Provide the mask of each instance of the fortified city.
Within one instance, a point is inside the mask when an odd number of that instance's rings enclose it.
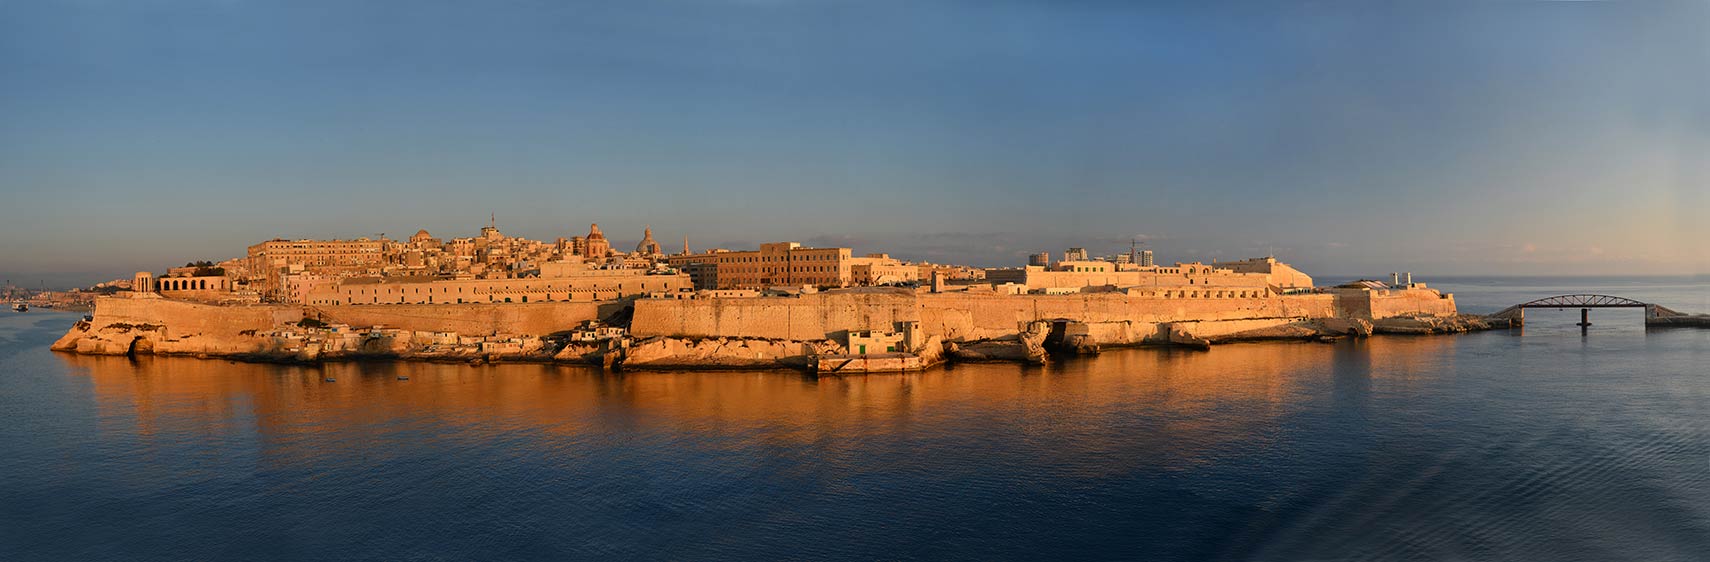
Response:
[[[279,362],[379,359],[588,363],[630,369],[797,368],[822,374],[917,371],[950,361],[1046,361],[1052,353],[1089,354],[1111,347],[1164,345],[1206,349],[1217,343],[1248,340],[1325,340],[1381,334],[1434,334],[1517,325],[1519,315],[1475,316],[1459,314],[1453,297],[1397,273],[1388,279],[1321,288],[1312,277],[1271,256],[1229,262],[1156,264],[1149,249],[1095,258],[1082,248],[1033,255],[1025,266],[989,269],[902,261],[881,253],[858,255],[850,248],[810,248],[794,242],[762,243],[758,249],[691,251],[686,237],[680,251],[668,254],[648,227],[633,252],[615,250],[596,223],[584,235],[547,242],[506,236],[491,222],[477,236],[442,240],[423,230],[405,240],[268,240],[249,247],[246,256],[219,262],[204,261],[111,283],[128,289],[95,298],[93,311],[53,345],[54,350],[97,355],[171,355]]]

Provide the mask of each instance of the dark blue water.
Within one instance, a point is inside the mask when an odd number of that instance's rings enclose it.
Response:
[[[1596,325],[1582,335],[1575,313],[1539,311],[1525,330],[1436,337],[1380,337],[1334,344],[1278,343],[1226,345],[1205,353],[1140,348],[1046,366],[966,365],[919,375],[817,380],[790,373],[616,374],[565,367],[359,364],[306,368],[162,358],[136,360],[58,355],[44,349],[74,317],[34,312],[0,316],[0,560],[752,560],[1703,560],[1710,556],[1710,330],[1644,331],[1637,313],[1595,312]],[[1453,284],[1464,306],[1527,289],[1478,280]],[[1685,311],[1710,288],[1687,283],[1646,297]]]

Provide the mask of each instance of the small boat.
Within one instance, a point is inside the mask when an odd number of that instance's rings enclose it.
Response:
[[[28,310],[28,305],[24,303],[16,303],[12,305],[13,311],[18,312],[24,312]]]
[[[332,377],[326,377],[325,379],[324,377],[324,382],[336,382],[336,379]]]
[[[396,379],[402,381],[406,381],[410,380],[410,377],[405,375],[400,375],[396,377]]]

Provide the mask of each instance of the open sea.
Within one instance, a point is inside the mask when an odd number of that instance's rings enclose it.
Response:
[[[1531,311],[1526,328],[1450,336],[1385,336],[1335,343],[1224,344],[1206,352],[1143,347],[1037,367],[1005,364],[958,365],[921,374],[817,379],[794,372],[618,373],[564,366],[354,363],[305,368],[176,358],[84,357],[46,350],[78,316],[55,312],[0,313],[0,561],[307,560],[1403,560],[1710,561],[1710,329],[1645,330],[1639,310],[1593,310],[1593,327],[1576,328],[1578,311]],[[1464,312],[1490,312],[1530,299],[1577,291],[1622,295],[1687,312],[1710,313],[1710,280],[1689,278],[1419,278],[1455,294]]]

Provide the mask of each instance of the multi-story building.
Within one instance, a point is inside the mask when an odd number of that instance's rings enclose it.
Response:
[[[921,279],[919,266],[907,264],[880,253],[851,259],[850,272],[851,285],[863,286],[892,285],[915,283]]]
[[[695,262],[683,263],[678,269],[691,278],[694,289],[699,290],[719,290],[718,275],[718,264],[710,262]]]
[[[343,275],[378,274],[388,261],[384,249],[388,241],[362,238],[354,240],[296,240],[274,239],[248,247],[248,271],[253,276],[263,294],[278,298],[283,287],[281,276],[295,272],[306,272]]]
[[[253,245],[248,248],[249,259],[256,269],[266,269],[292,265],[301,265],[307,268],[319,269],[328,268],[368,268],[381,266],[385,260],[383,249],[386,241],[362,238],[354,240],[294,240],[276,239]]]
[[[965,283],[985,279],[986,269],[962,265],[952,265],[925,263],[916,264],[918,271],[917,278],[923,282],[930,281],[936,273],[947,281]]]
[[[1050,267],[1029,266],[1018,268],[996,268],[987,270],[986,280],[995,284],[1014,283],[1030,291],[1095,287],[1135,288],[1154,287],[1207,287],[1238,288],[1249,292],[1288,291],[1313,288],[1313,278],[1273,258],[1257,258],[1216,264],[1180,263],[1170,267],[1122,265],[1100,260],[1058,262]]]
[[[854,264],[850,248],[807,248],[796,242],[763,243],[757,251],[714,250],[700,254],[669,256],[665,260],[674,267],[683,268],[692,263],[710,263],[716,266],[713,289],[757,289],[778,286],[811,285],[825,287],[845,287],[853,284],[851,268]]]
[[[1236,273],[1265,275],[1268,284],[1284,289],[1298,289],[1311,288],[1315,285],[1312,277],[1272,257],[1263,257],[1227,262],[1212,262],[1212,266],[1219,269],[1226,269]]]

